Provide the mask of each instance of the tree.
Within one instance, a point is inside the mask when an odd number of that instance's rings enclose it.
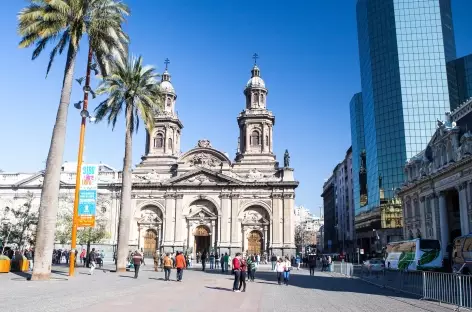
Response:
[[[299,247],[303,252],[303,250],[302,249],[306,242],[306,231],[304,226],[300,224],[295,227],[295,244],[298,250]]]
[[[132,155],[132,136],[134,131],[138,131],[140,118],[142,118],[149,132],[152,133],[155,112],[161,108],[160,90],[157,80],[157,75],[154,68],[150,66],[143,67],[141,57],[137,58],[129,58],[125,63],[115,62],[110,75],[104,78],[97,90],[97,94],[107,94],[108,98],[101,102],[96,109],[96,113],[97,123],[107,117],[108,123],[114,127],[118,119],[118,115],[124,110],[126,123],[124,160],[122,174],[122,188],[121,192],[117,256],[117,272],[122,272],[126,270],[126,258],[128,255],[128,247],[131,212],[131,197],[132,179],[131,175]]]
[[[9,210],[9,215],[11,218],[8,223],[3,226],[1,235],[4,239],[4,244],[11,244],[21,248],[25,247],[26,244],[30,245],[34,245],[35,239],[35,228],[38,222],[38,212],[34,209],[32,204],[35,196],[29,192],[26,195],[26,202],[18,207],[14,207]]]
[[[67,114],[69,105],[76,58],[82,37],[87,34],[89,45],[93,56],[103,75],[107,74],[109,61],[115,56],[120,56],[124,57],[127,53],[128,38],[121,26],[129,12],[127,6],[115,0],[30,0],[30,4],[18,13],[18,33],[22,38],[19,44],[20,48],[25,48],[36,45],[32,55],[33,61],[41,54],[49,43],[56,43],[50,54],[46,77],[57,54],[61,54],[67,46],[67,55],[59,104],[46,163],[44,180],[39,209],[39,221],[37,231],[37,241],[35,253],[35,264],[31,280],[44,280],[49,279],[51,265],[60,181],[60,177],[66,132]]]

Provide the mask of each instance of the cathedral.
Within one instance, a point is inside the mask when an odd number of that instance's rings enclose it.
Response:
[[[133,171],[131,231],[129,245],[133,248],[143,249],[146,256],[150,256],[157,250],[161,252],[183,251],[194,254],[205,251],[223,253],[245,252],[251,254],[272,254],[283,255],[295,253],[294,226],[294,204],[295,192],[298,182],[294,180],[293,169],[289,167],[289,156],[287,151],[284,156],[284,166],[280,166],[273,151],[275,115],[267,108],[268,92],[258,66],[254,64],[250,77],[244,89],[245,107],[237,117],[239,132],[238,148],[234,161],[230,160],[228,155],[214,148],[208,139],[199,140],[194,148],[185,152],[180,151],[181,135],[184,135],[183,124],[176,114],[177,93],[173,86],[167,67],[161,78],[161,87],[165,106],[155,117],[152,133],[147,133],[145,145],[145,155]],[[112,245],[116,244],[119,207],[119,193],[121,185],[121,173],[106,165],[100,165],[97,210],[106,219],[110,240],[103,242]],[[13,204],[13,198],[20,199],[27,192],[34,192],[38,204],[43,172],[28,175],[0,173],[0,209]],[[61,178],[61,196],[68,204],[72,205],[75,176],[75,170],[67,170],[65,165]]]

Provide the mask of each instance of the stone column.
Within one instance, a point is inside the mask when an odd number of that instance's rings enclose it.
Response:
[[[264,244],[264,248],[263,252],[268,253],[268,231],[267,226],[264,226],[264,236],[263,240]]]
[[[165,155],[167,152],[167,144],[168,138],[169,126],[166,125],[164,131],[164,136],[163,141],[164,139],[163,149]]]
[[[429,196],[428,197],[430,208],[431,216],[432,238],[440,240],[440,234],[437,230],[438,226],[437,211],[436,213],[437,197],[434,193]]]
[[[173,246],[174,242],[174,234],[175,222],[174,217],[175,205],[175,201],[174,194],[166,194],[164,195],[165,201],[165,226],[164,233],[165,231],[164,239],[165,239],[164,243],[164,247],[169,247]],[[168,251],[173,251],[169,249],[168,249]]]
[[[158,242],[158,249],[161,253],[163,241],[163,237],[161,229],[161,224],[159,224],[157,228],[158,238],[157,236]]]
[[[245,139],[246,137],[245,141],[246,141],[245,145],[246,149],[245,147],[245,152],[249,152],[249,151],[251,148],[250,133],[249,133],[247,124],[243,127],[245,127]]]
[[[469,234],[469,223],[468,212],[467,205],[468,207],[467,198],[467,190],[468,184],[469,183],[465,182],[460,184],[458,189],[459,191],[459,205],[460,217],[461,231],[461,235],[464,235]]]
[[[282,212],[283,208],[282,198],[282,194],[273,194],[272,196],[273,218],[272,222],[273,230],[273,235],[271,239],[272,247],[275,248],[281,247],[283,240],[282,233],[283,235],[282,225],[283,227],[283,222],[282,218],[283,218]]]
[[[239,200],[240,195],[238,194],[231,194],[231,243],[232,247],[240,247],[241,226],[241,222],[238,220]]]
[[[215,220],[212,220],[211,223],[212,238],[211,239],[211,248],[215,248],[216,237],[215,224]]]
[[[182,237],[183,227],[182,213],[183,207],[183,194],[176,194],[175,197],[176,198],[175,203],[175,228],[174,233],[175,241],[176,245],[181,246],[183,246],[183,235]]]
[[[220,195],[221,203],[221,209],[222,213],[221,218],[221,235],[219,238],[220,242],[220,246],[222,244],[226,247],[230,241],[231,228],[230,217],[231,208],[230,205],[230,194],[222,194]]]
[[[420,212],[420,220],[417,220],[420,222],[421,230],[421,236],[422,238],[426,238],[427,237],[426,228],[426,220],[425,201],[425,197],[421,197],[419,198],[419,202],[420,208],[419,206]]]
[[[138,227],[138,249],[139,251],[142,247],[142,238],[141,240],[142,234],[142,228],[139,224]]]
[[[294,207],[293,206],[293,201],[294,194],[284,194],[283,199],[283,220],[284,224],[283,237],[283,242],[284,246],[290,246],[290,248],[294,248],[294,226],[292,220]]]
[[[443,251],[443,255],[446,255],[446,249],[449,242],[449,233],[448,218],[446,202],[446,195],[444,192],[440,192],[439,197],[439,218],[440,222],[441,242],[441,247]]]

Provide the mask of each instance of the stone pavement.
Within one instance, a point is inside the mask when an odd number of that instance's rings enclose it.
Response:
[[[321,311],[325,312],[338,311],[380,312],[415,311],[443,312],[451,310],[437,304],[418,300],[403,294],[399,294],[371,285],[356,279],[350,279],[326,273],[316,272],[316,276],[312,277],[308,275],[306,270],[292,271],[291,286],[277,286],[275,274],[266,266],[256,273],[255,283],[247,282],[247,293],[232,293],[232,275],[224,275],[217,271],[202,272],[197,268],[185,270],[182,283],[163,281],[163,272],[154,272],[149,264],[143,267],[138,279],[131,278],[135,272],[115,273],[97,269],[93,276],[89,276],[86,268],[78,268],[76,277],[68,279],[66,267],[55,267],[54,280],[43,282],[26,281],[24,277],[12,273],[0,275],[0,310],[9,312],[74,311],[101,312],[105,311],[128,312],[132,309],[136,309],[140,312],[173,311],[211,312],[254,311]],[[175,279],[175,271],[173,269],[171,279]]]

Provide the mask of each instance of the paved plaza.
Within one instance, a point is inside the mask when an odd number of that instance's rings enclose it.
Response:
[[[163,281],[163,272],[154,272],[149,264],[144,267],[137,280],[133,278],[133,272],[117,273],[97,269],[93,276],[89,276],[86,268],[78,268],[76,277],[68,279],[66,275],[67,267],[54,267],[54,280],[43,282],[26,281],[23,276],[12,273],[0,275],[0,311],[22,312],[59,311],[74,311],[101,312],[105,311],[128,312],[132,309],[137,309],[141,312],[152,311],[220,311],[228,312],[237,311],[355,311],[364,312],[373,311],[377,312],[390,311],[424,311],[439,312],[452,310],[438,304],[423,301],[374,286],[356,279],[350,279],[327,273],[317,272],[315,277],[309,276],[305,270],[293,272],[290,286],[277,286],[275,274],[265,267],[257,273],[255,283],[247,282],[247,293],[232,293],[232,275],[224,275],[217,271],[202,272],[197,268],[184,271],[183,283]],[[174,270],[170,279],[176,279]]]

